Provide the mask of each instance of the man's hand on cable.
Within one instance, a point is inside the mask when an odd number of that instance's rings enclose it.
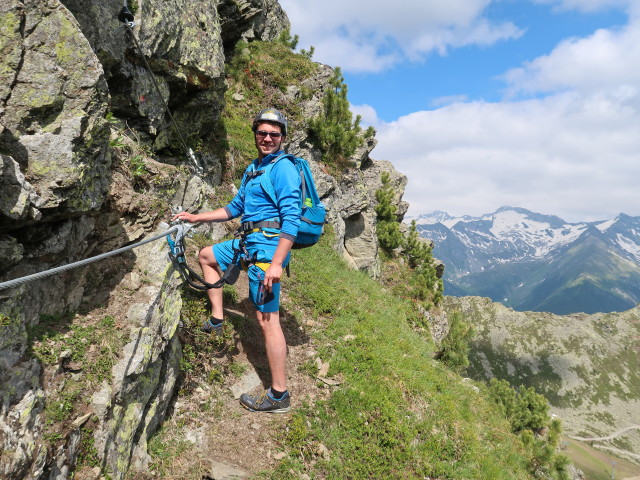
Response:
[[[212,222],[220,222],[225,221],[230,219],[229,215],[224,208],[219,208],[214,211],[196,214],[192,214],[185,211],[180,212],[173,217],[172,221],[179,220],[186,221],[191,223]]]
[[[172,221],[178,220],[185,221],[192,223],[195,223],[195,219],[196,215],[190,213],[185,211],[181,212],[173,216]]]

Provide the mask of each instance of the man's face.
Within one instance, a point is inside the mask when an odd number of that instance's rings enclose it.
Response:
[[[258,157],[261,159],[268,155],[276,152],[280,150],[284,137],[281,136],[281,129],[280,125],[268,123],[259,123],[255,132],[255,141],[258,152]],[[275,133],[278,138],[271,137],[273,136],[267,134]]]

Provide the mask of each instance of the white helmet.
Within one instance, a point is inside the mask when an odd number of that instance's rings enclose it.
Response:
[[[272,108],[268,108],[260,111],[254,118],[252,126],[252,130],[255,132],[257,128],[258,124],[264,122],[275,123],[281,126],[283,136],[287,136],[287,120],[285,116],[279,111]]]

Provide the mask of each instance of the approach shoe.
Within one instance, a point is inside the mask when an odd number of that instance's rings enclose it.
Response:
[[[205,322],[201,328],[201,330],[205,333],[214,335],[214,337],[222,337],[223,333],[223,322],[216,324],[212,323],[211,318]]]
[[[290,409],[290,396],[287,391],[280,400],[275,400],[270,394],[270,390],[265,390],[260,396],[255,397],[245,393],[240,398],[240,402],[242,406],[251,411],[256,412],[279,413],[287,413]]]

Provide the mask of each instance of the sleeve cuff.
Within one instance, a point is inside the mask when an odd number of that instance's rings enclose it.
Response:
[[[287,233],[281,232],[280,234],[280,238],[282,238],[292,241],[290,242],[295,242],[295,239],[296,237],[292,235]]]

